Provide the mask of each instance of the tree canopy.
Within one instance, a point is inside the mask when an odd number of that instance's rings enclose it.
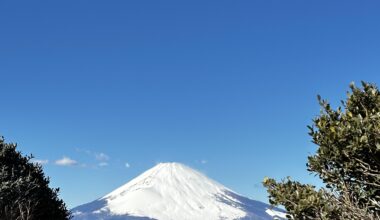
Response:
[[[65,220],[70,218],[70,213],[67,209],[64,202],[58,198],[59,189],[51,188],[49,186],[49,179],[44,174],[41,165],[31,162],[32,156],[23,156],[20,152],[16,150],[17,144],[5,143],[4,138],[0,136],[0,220],[7,220]]]
[[[318,147],[315,154],[308,157],[307,170],[316,175],[323,181],[326,187],[317,190],[315,186],[294,181],[289,178],[278,182],[270,178],[264,178],[264,186],[268,189],[270,203],[274,205],[282,205],[286,208],[289,218],[298,219],[380,219],[380,93],[376,85],[370,83],[362,82],[362,88],[357,87],[352,83],[350,87],[351,91],[347,93],[347,98],[338,109],[333,109],[329,103],[318,96],[321,107],[321,114],[314,119],[312,125],[308,126],[312,140]]]

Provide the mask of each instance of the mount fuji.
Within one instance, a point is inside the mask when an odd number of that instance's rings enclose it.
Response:
[[[71,210],[73,214],[73,220],[223,220],[262,220],[285,219],[285,214],[278,209],[272,208],[270,205],[244,197],[236,193],[222,185],[210,179],[203,174],[187,166],[177,163],[160,163],[129,182],[101,198],[92,202],[77,207]]]

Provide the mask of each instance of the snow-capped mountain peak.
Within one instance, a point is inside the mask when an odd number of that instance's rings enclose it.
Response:
[[[73,209],[74,219],[141,219],[174,220],[215,220],[224,219],[228,220],[237,219],[273,219],[273,213],[280,213],[278,212],[268,212],[269,205],[242,197],[231,190],[216,182],[210,179],[201,173],[189,167],[179,163],[160,163],[129,182],[101,198],[91,203],[86,204]]]

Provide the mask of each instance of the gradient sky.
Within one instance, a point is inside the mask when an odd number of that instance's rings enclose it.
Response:
[[[186,164],[201,171],[239,193],[266,202],[266,194],[260,183],[265,176],[280,178],[290,176],[308,183],[320,183],[305,170],[306,157],[317,149],[310,142],[306,127],[320,111],[316,98],[318,93],[336,106],[344,97],[350,82],[363,80],[380,84],[380,1],[223,1],[145,1],[94,1],[50,1],[0,1],[0,133],[9,142],[17,142],[21,151],[26,154],[33,153],[37,159],[43,161],[46,174],[51,177],[52,186],[61,187],[61,196],[70,207],[94,200],[124,183],[159,162],[177,161]]]

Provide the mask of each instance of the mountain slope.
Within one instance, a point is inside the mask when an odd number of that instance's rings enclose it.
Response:
[[[97,219],[118,220],[145,220],[149,219],[166,220],[217,220],[222,219],[229,220],[238,219],[255,220],[253,219],[262,220],[272,219],[275,214],[284,216],[281,212],[269,210],[269,205],[240,196],[222,185],[208,178],[204,175],[184,165],[177,163],[161,163],[150,169],[126,184],[101,198],[93,202],[76,207],[72,211],[74,215],[74,220],[93,220]]]

